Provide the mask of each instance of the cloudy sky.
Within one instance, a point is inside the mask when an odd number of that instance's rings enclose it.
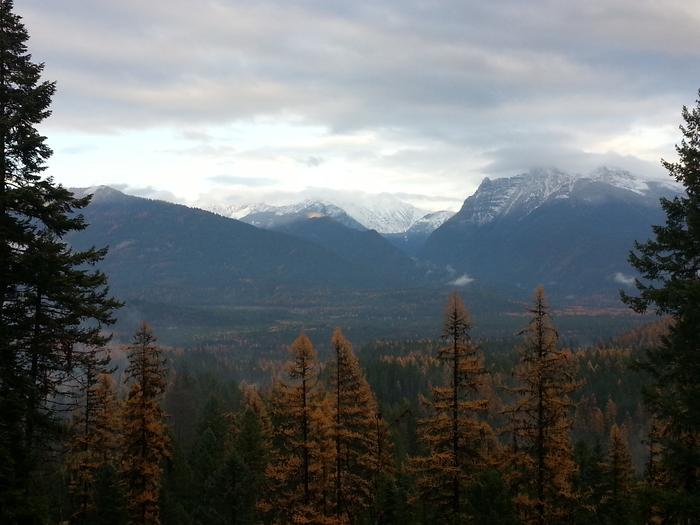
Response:
[[[397,193],[426,208],[454,207],[473,191],[484,176],[499,177],[537,166],[555,166],[580,173],[602,164],[623,167],[652,178],[664,176],[657,159],[672,156],[682,104],[693,104],[700,86],[700,2],[682,0],[493,1],[443,0],[302,1],[166,0],[14,0],[31,34],[30,47],[35,59],[46,63],[45,77],[59,83],[52,116],[42,128],[55,152],[49,172],[69,187],[117,183],[135,193],[187,201],[205,198],[247,198],[272,192],[294,192],[310,187]]]

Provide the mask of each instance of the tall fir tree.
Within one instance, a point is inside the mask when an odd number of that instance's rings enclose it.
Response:
[[[134,335],[132,344],[128,348],[128,365],[125,371],[125,379],[130,385],[129,395],[124,405],[121,472],[126,484],[130,521],[134,525],[156,525],[160,524],[159,503],[163,463],[169,452],[169,443],[161,401],[166,385],[166,375],[167,371],[162,349],[156,343],[156,339],[151,328],[143,321],[139,326]]]
[[[576,498],[572,488],[572,479],[575,469],[570,438],[573,404],[568,395],[578,387],[573,379],[571,355],[557,347],[558,335],[551,321],[543,287],[535,291],[534,306],[530,311],[532,317],[527,327],[521,333],[525,340],[519,352],[519,363],[514,373],[519,385],[514,389],[517,397],[515,404],[505,410],[510,423],[506,430],[511,433],[512,443],[507,464],[509,478],[517,494],[516,499],[523,521],[528,524],[547,525],[570,522],[570,514]]]
[[[41,79],[44,66],[33,62],[27,48],[28,34],[19,16],[15,14],[13,0],[0,0],[0,464],[0,521],[8,523],[38,519],[35,510],[41,506],[31,501],[33,497],[43,497],[32,488],[36,469],[42,465],[39,457],[47,447],[47,439],[54,436],[55,395],[70,375],[74,345],[101,346],[107,342],[101,328],[113,322],[111,312],[119,304],[108,296],[105,275],[88,269],[104,257],[105,250],[72,251],[62,240],[65,233],[86,228],[83,216],[74,213],[88,204],[90,198],[75,198],[71,192],[43,176],[51,150],[35,127],[51,114],[49,108],[56,84]]]
[[[420,422],[419,435],[427,451],[427,456],[412,458],[412,467],[417,479],[418,495],[422,501],[431,503],[435,510],[435,519],[442,523],[462,523],[470,517],[467,499],[468,488],[487,467],[494,443],[492,430],[483,417],[489,402],[479,392],[484,379],[483,357],[470,338],[471,322],[468,311],[457,293],[451,293],[445,310],[442,336],[445,344],[438,352],[438,358],[444,365],[449,375],[448,386],[433,388],[428,408],[431,414]]]
[[[661,201],[661,205],[666,214],[666,224],[653,227],[654,238],[642,243],[636,242],[629,258],[631,265],[639,271],[642,278],[636,281],[639,296],[622,294],[623,300],[639,313],[652,308],[658,313],[672,317],[668,335],[662,338],[661,344],[647,352],[642,367],[651,374],[652,382],[644,391],[646,403],[653,416],[664,423],[664,434],[659,437],[663,448],[662,461],[668,474],[662,505],[669,520],[680,523],[686,523],[700,515],[700,394],[700,263],[700,91],[694,108],[683,107],[682,116],[684,122],[680,127],[683,137],[676,149],[678,156],[677,162],[661,161],[671,176],[684,187],[685,194]]]
[[[324,394],[319,378],[320,366],[312,343],[305,334],[301,333],[290,347],[291,360],[285,366],[284,379],[275,382],[271,402],[271,417],[273,424],[273,448],[271,460],[266,471],[269,494],[260,501],[260,509],[271,517],[274,523],[324,523],[326,511],[324,500],[327,489],[324,472],[327,462],[323,456],[323,444],[327,437],[324,431],[327,415],[323,411]]]
[[[390,450],[386,438],[386,428],[378,413],[377,403],[361,369],[350,342],[345,338],[340,329],[335,329],[331,341],[331,346],[334,352],[334,359],[330,367],[330,384],[333,449],[334,453],[333,494],[333,505],[337,521],[347,520],[352,522],[370,506],[374,495],[374,486],[383,467],[388,467],[386,454]]]

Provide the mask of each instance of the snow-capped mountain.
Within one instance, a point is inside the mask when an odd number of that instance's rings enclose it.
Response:
[[[601,167],[586,175],[571,174],[557,169],[536,169],[511,177],[492,180],[486,177],[472,196],[468,198],[454,220],[464,223],[484,225],[507,215],[528,215],[544,204],[554,199],[569,199],[575,194],[580,197],[585,189],[589,194],[588,199],[607,197],[611,190],[619,190],[657,201],[660,194],[679,190],[680,186],[673,183],[645,180],[624,170],[605,167]],[[595,188],[599,190],[596,195]]]
[[[328,216],[357,229],[357,224],[349,224],[352,220],[364,228],[384,234],[406,232],[429,212],[416,207],[390,194],[372,194],[361,192],[348,192],[322,189],[311,189],[297,194],[298,201],[287,202],[281,205],[271,205],[265,202],[255,203],[242,203],[202,202],[198,203],[199,207],[227,217],[239,219],[261,227],[269,227],[267,222],[278,223],[286,214],[297,219],[305,213],[317,213],[321,216]],[[276,216],[277,220],[271,221]]]
[[[248,207],[252,210],[245,215],[240,217],[242,221],[260,228],[275,229],[290,223],[305,219],[324,217],[332,218],[337,222],[349,228],[359,230],[365,230],[364,226],[350,216],[342,209],[332,204],[315,201],[307,200],[296,204],[278,207],[263,205],[255,207]]]
[[[646,180],[620,169],[600,168],[588,174],[576,175],[556,169],[540,169],[501,179],[484,179],[474,194],[466,199],[460,211],[432,233],[418,253],[420,258],[454,269],[457,275],[465,274],[476,280],[529,289],[540,283],[566,293],[584,293],[627,285],[632,279],[627,257],[635,241],[649,238],[652,224],[664,222],[658,198],[679,193],[683,189],[674,183]]]
[[[352,217],[368,229],[373,229],[382,234],[406,232],[418,221],[426,215],[427,211],[420,209],[389,194],[371,194],[351,193],[346,195],[338,194],[332,202],[343,209]]]
[[[277,207],[263,203],[230,204],[224,203],[212,202],[200,203],[198,202],[195,207],[229,218],[240,220],[241,218],[253,213],[271,211]]]
[[[446,221],[456,213],[451,211],[438,211],[429,213],[419,219],[405,232],[389,234],[383,234],[390,242],[410,256],[415,256],[430,235]]]
[[[419,219],[407,230],[406,234],[429,234],[433,232],[445,222],[455,215],[455,212],[446,210],[432,212],[427,214]]]

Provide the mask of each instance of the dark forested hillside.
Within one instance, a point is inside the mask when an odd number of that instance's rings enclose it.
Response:
[[[362,236],[350,246],[338,239],[331,248],[323,247],[324,242],[310,242],[301,237],[260,229],[236,220],[180,205],[129,196],[107,187],[97,188],[93,202],[82,212],[92,228],[67,237],[75,247],[88,247],[102,242],[110,245],[110,251],[101,267],[113,276],[112,285],[125,297],[159,299],[178,304],[185,296],[187,304],[208,303],[231,303],[260,300],[273,294],[278,290],[391,288],[421,284],[419,275],[408,260],[388,247],[375,256],[377,249],[382,250],[382,241],[370,232],[348,232]],[[333,241],[326,235],[325,244]],[[398,264],[397,272],[390,270]]]
[[[427,269],[411,258],[374,230],[361,230],[348,227],[329,217],[303,219],[287,223],[273,229],[300,237],[326,248],[345,260],[364,269],[367,273],[379,278],[385,283],[395,283],[406,286],[424,286],[431,282],[428,278]],[[439,282],[438,276],[432,276],[432,283]]]

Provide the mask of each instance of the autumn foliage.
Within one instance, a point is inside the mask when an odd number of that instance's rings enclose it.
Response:
[[[557,347],[558,335],[551,321],[543,289],[539,288],[535,291],[534,304],[530,311],[532,317],[527,327],[521,332],[523,343],[519,351],[519,362],[514,374],[517,381],[514,404],[504,411],[509,422],[506,430],[511,439],[507,456],[508,476],[516,494],[516,498],[523,522],[540,525],[569,522],[571,510],[576,497],[572,489],[571,480],[575,470],[570,437],[573,403],[569,396],[577,387],[572,372],[573,359],[570,353]]]
[[[417,494],[420,499],[431,502],[437,510],[437,518],[446,523],[461,523],[469,516],[465,503],[466,489],[473,481],[478,473],[486,468],[494,441],[492,429],[483,418],[488,402],[479,392],[484,376],[483,360],[470,336],[471,322],[466,308],[457,294],[452,293],[445,310],[442,337],[445,345],[438,351],[438,359],[446,371],[447,386],[432,387],[432,400],[426,401],[429,415],[420,422],[420,436],[428,454],[412,459],[412,469],[416,476]]]
[[[141,323],[128,350],[129,364],[125,371],[126,379],[130,385],[129,393],[124,406],[123,423],[121,471],[127,487],[128,504],[131,523],[142,525],[156,525],[160,524],[159,502],[163,462],[168,454],[168,439],[164,422],[164,416],[160,402],[166,386],[165,363],[161,349],[155,344],[156,340],[150,327],[145,323]]]

